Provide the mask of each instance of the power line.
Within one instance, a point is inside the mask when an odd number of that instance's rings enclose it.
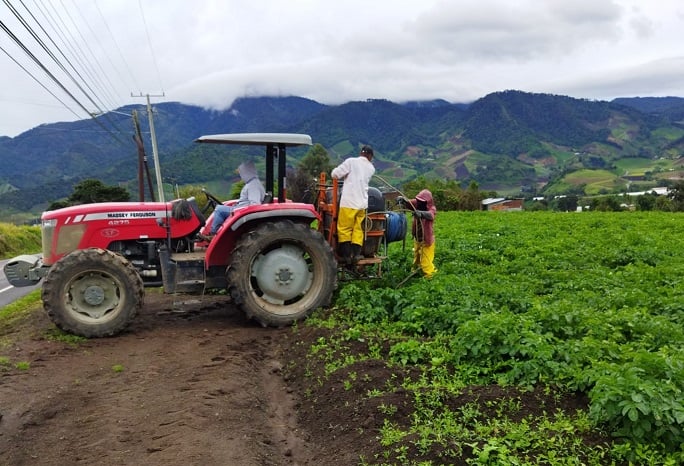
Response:
[[[104,114],[102,107],[96,103],[93,97],[84,89],[39,36],[31,26],[8,0],[4,0],[5,5],[9,8],[16,18],[45,52],[57,65],[64,74],[66,74],[81,92],[96,108],[97,112],[90,111],[85,106],[38,58],[9,28],[4,22],[0,21],[0,26],[8,35],[38,67],[42,69],[51,80],[56,84],[89,116],[105,131],[109,133],[119,144],[126,145],[123,141],[100,121],[93,117],[97,114]],[[33,14],[28,9],[24,3],[20,0],[21,4],[47,37],[78,76],[84,83],[90,92],[95,93],[71,62],[66,56]],[[45,86],[23,66],[10,56],[18,65],[43,87],[47,90]],[[57,100],[78,117],[76,113],[48,90]],[[117,127],[114,123],[110,121],[110,125]],[[95,95],[96,100],[102,101]],[[2,50],[9,56],[9,52]],[[118,127],[117,131],[122,132]]]
[[[21,41],[17,36],[12,33],[2,20],[0,20],[0,28],[4,30],[10,37],[24,52],[31,60],[46,73],[48,77],[60,87],[87,115],[91,113],[48,69]]]
[[[54,16],[41,0],[35,0],[36,6],[46,21],[59,38],[64,46],[70,53],[73,58],[73,61],[79,65],[83,72],[95,86],[97,83],[102,91],[102,84],[98,80],[88,59],[76,40],[60,14],[52,3],[50,4],[54,12]],[[55,42],[50,35],[25,5],[24,6],[43,32],[66,60],[78,75],[81,80],[87,85],[86,81],[73,64],[66,56]],[[64,10],[76,30],[81,33],[66,9]],[[107,107],[103,99],[98,99],[103,107]],[[88,85],[88,89],[95,94],[94,89]],[[108,94],[106,98],[111,98]]]
[[[142,18],[148,43],[157,75],[162,93],[164,93],[164,89],[160,74],[159,69],[152,45],[144,13],[142,6],[142,0],[138,0],[139,7],[141,14],[141,18]]]
[[[99,48],[103,53],[104,56],[112,67],[118,74],[118,70],[114,65],[109,57],[109,55],[104,49],[98,35],[93,29],[91,25],[91,21],[88,21],[83,15],[81,9],[77,7],[72,0],[72,4],[74,8],[78,13],[81,19],[82,23],[86,25],[91,35],[95,40]],[[100,62],[96,57],[85,38],[84,39],[82,33],[81,36],[96,64],[99,68],[101,74],[108,84],[114,95],[116,95],[116,89],[109,77],[109,74],[105,71]],[[121,78],[120,73],[118,78]]]
[[[105,94],[107,99],[109,99],[109,106],[105,102],[88,83],[59,48],[59,47],[35,18],[34,19],[51,41],[64,57],[88,89],[94,95],[91,100],[97,109],[99,114],[103,114],[106,121],[120,132],[122,132],[106,112],[106,108],[113,108],[111,97],[102,82],[97,75],[97,73],[86,55],[64,20],[53,4],[51,4],[54,13],[59,20],[66,33],[62,33],[54,21],[50,23],[54,31],[61,36],[64,46],[69,47],[72,55],[92,82],[93,86],[97,86],[100,92]],[[80,29],[73,19],[65,5],[62,2],[63,9],[67,17],[81,38],[81,42],[85,44],[86,48],[90,53],[95,63],[100,65],[82,34]],[[100,107],[92,101],[95,99],[102,105]],[[48,10],[48,16],[52,17]],[[42,16],[46,17],[45,11]]]
[[[25,13],[13,6],[11,0],[3,0],[5,5],[38,46],[36,53],[16,34],[9,27],[5,22],[0,21],[0,30],[5,32],[17,46],[69,99],[64,101],[40,79],[6,50],[0,47],[2,51],[36,82],[76,117],[80,119],[79,114],[67,103],[71,101],[86,114],[95,120],[98,125],[120,143],[125,145],[113,132],[102,124],[109,121],[108,126],[117,127],[116,123],[110,121],[107,108],[112,107],[111,102],[115,101],[115,88],[94,52],[83,35],[83,24],[87,25],[91,34],[114,70],[119,71],[102,46],[98,36],[80,10],[73,2],[67,7],[68,0],[59,0],[62,7],[58,12],[55,4],[41,0],[34,0],[36,16],[22,0],[18,0]],[[142,4],[139,0],[139,9],[152,59],[160,84],[161,78]],[[135,77],[127,63],[110,28],[96,0],[94,0],[95,6],[133,81]],[[57,72],[52,71],[46,62],[45,55],[58,67]],[[75,15],[72,8],[76,8],[79,16]],[[94,116],[103,115],[102,121]],[[94,110],[86,108],[91,104]],[[149,112],[149,95],[147,95]],[[120,72],[117,77],[123,78]]]
[[[79,28],[66,7],[62,1],[63,9],[67,17],[80,37],[82,43],[92,59],[92,63],[87,57],[80,47],[78,42],[75,42],[76,48],[80,51],[84,58],[86,63],[84,64],[89,65],[92,72],[91,78],[98,86],[101,92],[107,95],[107,97],[111,97],[106,87],[97,72],[96,65],[100,64],[82,33],[81,28]],[[114,100],[110,100],[109,108],[115,107],[110,103]],[[53,4],[53,9],[55,8]]]
[[[80,116],[56,95],[42,83],[28,70],[13,57],[0,45],[0,49],[14,62],[35,81],[49,93],[57,100],[74,115],[78,118],[82,118]]]
[[[140,89],[140,86],[137,84],[134,73],[133,73],[120,48],[117,41],[108,24],[96,0],[95,5],[102,20],[120,56],[125,66],[132,81],[135,86],[133,87]],[[118,69],[110,60],[110,63],[119,75],[121,79],[122,77]],[[109,58],[109,55],[106,56]]]
[[[81,92],[93,105],[98,111],[102,112],[102,109],[78,82],[67,68],[47,46],[45,43],[17,10],[11,4],[8,0],[4,0],[5,4],[38,44],[57,65],[61,70],[74,84]],[[82,76],[75,69],[71,63],[53,40],[38,23],[41,28],[48,38],[79,77],[83,80]],[[51,73],[47,69],[31,52],[31,57],[39,64],[60,87],[66,91],[66,87]],[[80,101],[70,92],[68,92],[72,99],[76,100],[78,104],[86,113],[90,113]],[[12,34],[14,40],[19,44],[22,42]],[[27,49],[22,43],[21,48]],[[29,13],[33,18],[37,22],[33,16],[29,10]]]
[[[6,25],[0,19],[0,29],[4,30],[10,37],[43,71],[68,95],[78,104],[85,113],[91,116],[96,122],[100,126],[106,131],[116,140],[123,145],[125,143],[114,134],[101,123],[94,118],[92,113],[88,111],[78,99],[50,72],[30,50],[28,50],[18,37],[12,33]],[[25,70],[24,66],[18,65],[23,69]],[[10,58],[18,64],[11,56]],[[4,49],[3,52],[7,53]],[[65,105],[68,109],[69,107]]]

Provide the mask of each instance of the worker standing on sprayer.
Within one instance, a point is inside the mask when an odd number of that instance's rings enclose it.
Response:
[[[373,149],[369,146],[363,146],[358,157],[348,158],[330,172],[333,178],[344,180],[341,195],[337,226],[338,255],[342,264],[347,265],[355,264],[362,258],[361,254],[364,238],[362,224],[368,205],[368,189],[370,180],[375,171],[372,161],[374,154]]]

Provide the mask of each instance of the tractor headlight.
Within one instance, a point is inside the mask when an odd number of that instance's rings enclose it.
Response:
[[[77,223],[79,224],[62,225],[57,235],[57,239],[55,251],[55,254],[60,255],[69,253],[77,249],[86,230],[86,223]]]
[[[55,228],[57,224],[57,219],[51,219],[49,220],[43,220],[41,225],[42,247],[43,257],[47,260],[52,257],[51,252],[52,245],[54,234]]]

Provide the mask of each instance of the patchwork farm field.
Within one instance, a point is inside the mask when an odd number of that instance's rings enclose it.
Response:
[[[576,186],[585,185],[585,190],[586,194],[591,195],[599,194],[603,189],[610,193],[617,187],[625,183],[620,181],[617,175],[607,170],[594,170],[582,169],[567,175],[564,180],[567,184]]]
[[[346,282],[340,288],[335,309],[307,321],[300,332],[320,331],[317,341],[305,351],[306,364],[292,369],[305,382],[303,412],[336,397],[360,422],[367,416],[379,416],[378,432],[368,432],[363,423],[347,425],[358,446],[367,443],[367,436],[375,437],[375,449],[360,458],[360,464],[595,464],[682,464],[684,460],[684,396],[684,251],[684,216],[668,213],[537,213],[439,212],[436,222],[438,274],[432,279],[412,278],[402,283],[411,270],[409,244],[392,243],[389,249],[390,260],[382,280]],[[383,367],[383,377],[377,381],[378,367]]]

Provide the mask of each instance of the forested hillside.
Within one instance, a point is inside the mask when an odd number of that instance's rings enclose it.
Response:
[[[219,111],[176,103],[154,104],[154,122],[164,183],[201,184],[224,178],[250,150],[200,146],[192,143],[199,135],[235,132],[300,132],[310,134],[315,142],[324,145],[334,163],[356,153],[360,144],[374,145],[378,174],[399,185],[420,175],[456,181],[464,187],[475,181],[481,188],[513,196],[572,193],[622,192],[665,184],[684,175],[681,155],[684,150],[684,99],[676,97],[656,98],[622,98],[613,102],[595,101],[545,94],[506,91],[490,94],[468,105],[437,100],[402,104],[376,99],[331,106],[300,97],[265,97],[237,99],[227,110]],[[3,211],[38,212],[51,202],[69,195],[74,185],[89,177],[135,189],[138,157],[131,114],[135,109],[142,129],[148,161],[153,161],[146,108],[140,104],[82,121],[41,125],[14,138],[0,138],[0,207]],[[295,165],[307,150],[293,150],[288,163]]]

